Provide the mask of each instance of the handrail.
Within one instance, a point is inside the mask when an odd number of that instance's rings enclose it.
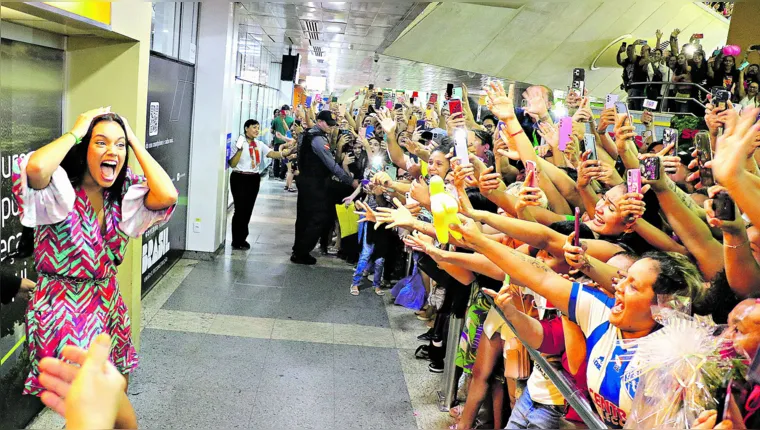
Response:
[[[684,86],[695,87],[702,93],[707,94],[711,93],[701,85],[693,82],[687,82],[679,83],[664,81],[647,81],[643,82],[632,82],[627,85],[630,86],[665,85],[665,96],[656,97],[662,101],[655,112],[660,113],[669,113],[664,111],[666,110],[668,100],[692,101],[703,108],[706,108],[705,104],[699,99],[693,97],[683,98],[667,96],[670,92],[671,86]],[[630,100],[649,99],[646,96],[634,96],[626,98],[630,110]],[[690,112],[680,113],[676,112],[675,114],[697,116]]]
[[[558,370],[551,366],[547,361],[540,353],[523,342],[513,324],[506,318],[501,309],[496,306],[492,297],[486,295],[485,297],[511,330],[523,344],[533,360],[538,364],[551,381],[557,388],[569,404],[582,419],[589,429],[606,429],[607,425],[601,420],[587,399],[586,393],[582,391],[569,379],[564,370]]]

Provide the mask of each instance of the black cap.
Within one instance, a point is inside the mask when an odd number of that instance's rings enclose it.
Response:
[[[336,121],[332,112],[328,110],[323,110],[317,115],[316,119],[325,121],[328,126],[335,126],[337,125],[337,121]]]
[[[281,110],[283,110],[290,111],[290,107],[287,105],[283,105],[281,108]]]

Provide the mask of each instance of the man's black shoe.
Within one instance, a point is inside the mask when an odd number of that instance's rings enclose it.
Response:
[[[418,340],[427,342],[433,339],[433,334],[432,330],[430,330],[427,332],[422,334],[417,337]]]
[[[441,360],[437,360],[435,361],[431,361],[431,362],[428,367],[430,372],[435,373],[443,373],[444,371],[444,362]]]
[[[248,242],[244,242],[240,244],[236,244],[234,243],[232,244],[232,248],[238,250],[249,250],[251,247],[249,243]]]
[[[316,264],[317,260],[313,257],[311,255],[299,256],[295,255],[297,254],[292,254],[290,258],[290,261],[296,264],[308,265],[312,265]]]

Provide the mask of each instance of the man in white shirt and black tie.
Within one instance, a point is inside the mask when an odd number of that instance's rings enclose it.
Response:
[[[250,249],[250,245],[246,240],[249,232],[248,227],[258,193],[260,188],[261,176],[269,165],[272,159],[283,159],[290,155],[291,149],[286,149],[282,151],[274,151],[261,141],[256,140],[260,131],[260,125],[258,121],[249,118],[244,125],[244,134],[239,137],[236,143],[236,151],[228,163],[233,170],[230,179],[230,188],[233,196],[235,209],[232,220],[232,248],[242,250]]]

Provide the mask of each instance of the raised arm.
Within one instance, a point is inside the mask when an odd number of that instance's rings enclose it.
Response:
[[[97,117],[105,114],[110,113],[110,107],[106,107],[88,111],[80,115],[71,131],[66,133],[54,141],[44,146],[36,151],[30,156],[26,169],[29,186],[34,189],[40,190],[48,186],[51,180],[53,174],[73,146],[80,143],[82,138],[86,135],[93,120]]]
[[[520,253],[513,249],[484,237],[474,221],[468,219],[461,225],[452,225],[451,228],[461,233],[467,246],[484,255],[496,264],[506,273],[510,275],[512,282],[528,287],[545,298],[564,313],[568,314],[572,283],[553,271],[544,263],[529,256]]]
[[[166,209],[177,203],[178,193],[170,177],[160,165],[148,152],[144,146],[134,133],[128,123],[127,119],[122,117],[127,133],[128,142],[140,165],[147,180],[149,191],[145,198],[145,207],[151,210],[157,211]]]

